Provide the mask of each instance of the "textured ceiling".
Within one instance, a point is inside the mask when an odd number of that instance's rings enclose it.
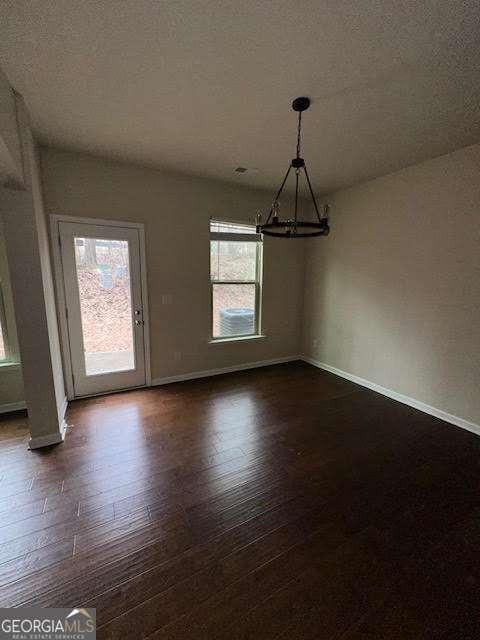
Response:
[[[292,97],[308,94],[314,103],[304,117],[304,153],[317,189],[322,193],[390,172],[480,140],[480,6],[477,0],[326,0],[308,1],[122,0],[41,0],[3,0],[0,9],[0,62],[15,87],[24,95],[32,113],[35,131],[45,143],[237,182],[275,188],[295,148],[295,116],[289,110]],[[233,173],[238,165],[257,169],[243,174]]]

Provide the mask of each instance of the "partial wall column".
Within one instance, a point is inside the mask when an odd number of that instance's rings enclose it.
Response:
[[[23,189],[8,188],[8,183],[0,188],[0,209],[2,213],[10,272],[23,374],[25,394],[31,433],[30,448],[37,448],[58,443],[64,439],[65,426],[64,417],[66,401],[50,260],[48,238],[42,200],[40,177],[36,149],[30,128],[28,113],[21,96],[15,94],[16,116],[23,168]]]

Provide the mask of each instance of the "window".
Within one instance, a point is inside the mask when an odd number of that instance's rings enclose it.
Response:
[[[0,365],[16,364],[19,360],[18,355],[18,348],[12,297],[10,285],[8,266],[2,225],[0,221]]]
[[[222,339],[258,335],[260,331],[261,275],[262,269],[262,246],[261,237],[257,234],[254,226],[211,220],[210,225],[210,257],[212,313],[212,339]]]

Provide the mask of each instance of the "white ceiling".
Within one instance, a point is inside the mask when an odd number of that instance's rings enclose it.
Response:
[[[16,88],[24,95],[32,113],[35,131],[45,143],[237,182],[275,188],[293,155],[295,144],[295,119],[289,104],[296,95],[309,95],[314,103],[304,118],[304,154],[318,192],[325,192],[390,172],[480,140],[480,6],[477,0],[274,0],[92,0],[2,0],[0,11],[0,63]],[[232,172],[239,164],[259,170],[241,175]]]

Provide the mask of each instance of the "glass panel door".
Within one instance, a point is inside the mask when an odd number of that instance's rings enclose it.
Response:
[[[145,384],[145,352],[139,238],[137,229],[76,223],[59,222],[66,304],[69,346],[75,396],[81,396]]]

